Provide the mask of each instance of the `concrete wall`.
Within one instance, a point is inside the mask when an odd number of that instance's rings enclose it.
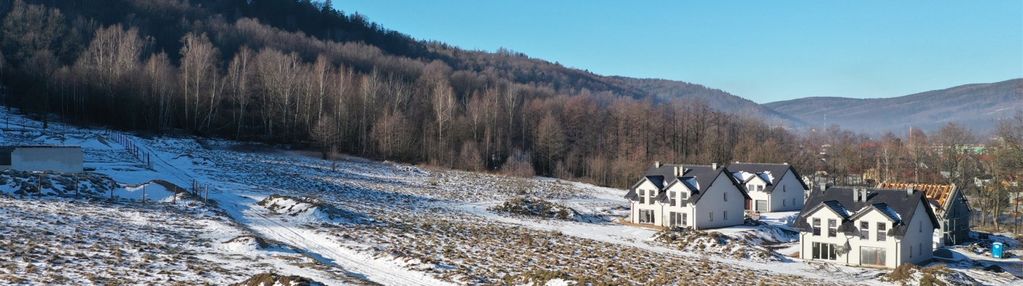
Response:
[[[81,148],[73,147],[18,147],[11,153],[11,168],[15,170],[24,171],[48,171],[68,173],[83,172],[83,154]]]

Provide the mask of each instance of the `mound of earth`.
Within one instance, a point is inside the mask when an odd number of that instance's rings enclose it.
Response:
[[[934,266],[922,268],[912,264],[903,264],[880,279],[883,281],[891,282],[902,285],[982,285],[984,284],[963,273],[951,270],[944,266]]]
[[[280,195],[275,194],[267,197],[259,202],[259,205],[276,214],[283,215],[287,215],[299,220],[306,220],[310,222],[358,223],[367,220],[367,219],[358,214],[345,210],[340,209],[330,204],[318,199],[306,197],[296,197]]]
[[[531,197],[516,197],[510,199],[499,205],[490,208],[491,211],[500,212],[517,215],[554,219],[567,220],[574,220],[581,215],[571,208],[554,203],[539,198]]]
[[[293,286],[304,286],[325,285],[310,279],[298,276],[290,276],[273,273],[260,273],[262,274],[257,274],[246,280],[233,285],[238,286],[274,286],[278,285]]]
[[[655,241],[661,243],[671,246],[684,251],[712,254],[723,254],[734,258],[761,261],[781,261],[785,259],[781,255],[762,246],[757,243],[758,239],[745,236],[735,237],[730,236],[716,232],[710,232],[694,230],[682,228],[664,230],[655,234]]]

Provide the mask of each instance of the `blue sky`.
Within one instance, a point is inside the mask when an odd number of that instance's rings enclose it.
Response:
[[[1023,76],[1023,1],[703,1],[616,1],[588,0],[535,1],[531,0],[503,1],[439,0],[424,1],[334,0],[334,7],[348,13],[357,12],[386,27],[421,39],[441,41],[464,48],[491,51],[503,47],[535,57],[602,74],[682,80],[721,89],[761,103],[811,96],[836,96],[861,98],[897,96],[969,83],[1000,81]]]

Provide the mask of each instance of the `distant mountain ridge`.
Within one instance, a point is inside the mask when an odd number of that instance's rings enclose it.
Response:
[[[836,124],[846,129],[873,134],[906,129],[913,127],[930,131],[938,129],[948,122],[955,122],[979,132],[987,132],[997,127],[996,120],[1010,117],[1023,110],[1023,77],[999,82],[969,84],[943,89],[923,92],[899,97],[858,99],[835,97],[811,97],[767,103],[762,105],[777,112],[795,117],[813,127],[825,127]]]

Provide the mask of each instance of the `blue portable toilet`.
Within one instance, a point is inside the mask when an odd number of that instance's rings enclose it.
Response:
[[[994,258],[1003,258],[1004,247],[1003,243],[999,242],[993,242],[991,251],[993,259]]]

